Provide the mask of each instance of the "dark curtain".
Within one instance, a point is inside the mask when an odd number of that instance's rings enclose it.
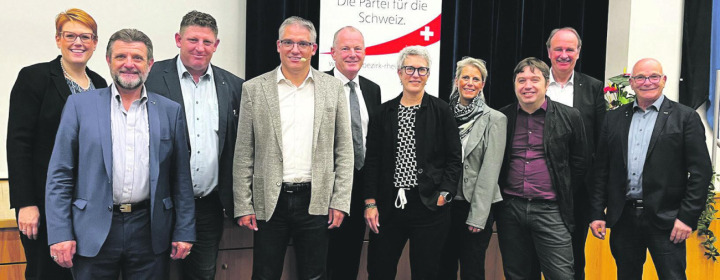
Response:
[[[576,69],[577,70],[602,80],[604,76],[607,27],[608,0],[444,0],[442,6],[441,63],[436,71],[440,71],[440,97],[446,100],[450,93],[455,63],[464,56],[471,56],[485,60],[488,65],[489,76],[484,90],[490,107],[497,108],[515,101],[512,78],[512,71],[517,62],[526,57],[533,56],[544,59],[549,64],[545,43],[550,32],[555,28],[569,26],[577,29],[584,41]],[[279,65],[279,58],[275,46],[279,26],[286,17],[296,15],[312,21],[319,28],[319,0],[247,1],[247,51],[246,74],[249,79],[271,70]],[[313,67],[318,67],[317,55],[311,60]]]
[[[680,103],[691,107],[697,109],[708,100],[709,96],[711,30],[712,24],[712,0],[685,0],[684,5],[683,33],[682,44],[681,71],[681,79],[679,85],[679,99]]]

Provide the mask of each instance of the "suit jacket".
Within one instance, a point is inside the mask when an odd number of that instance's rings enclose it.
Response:
[[[71,96],[68,100],[63,112],[48,171],[46,204],[47,226],[50,245],[67,240],[76,240],[78,254],[87,257],[96,256],[107,237],[111,226],[113,212],[112,161],[112,141],[110,107],[112,94],[110,87]],[[184,114],[179,104],[154,93],[148,92],[147,110],[150,136],[149,158],[150,192],[150,219],[153,251],[157,254],[165,252],[169,248],[171,241],[195,242],[194,202],[190,174],[187,134]]]
[[[217,190],[223,207],[227,216],[232,218],[234,211],[232,188],[232,163],[234,152],[234,147],[237,134],[237,127],[242,87],[244,80],[225,70],[212,65],[218,103],[219,122],[218,131],[218,150],[219,165]],[[177,63],[178,55],[175,58],[157,62],[153,66],[145,84],[148,90],[164,96],[180,104],[184,108],[184,102],[178,74]]]
[[[281,190],[283,171],[283,158],[282,143],[293,139],[283,139],[280,115],[276,69],[252,79],[243,84],[243,89],[233,172],[233,185],[235,209],[234,218],[256,213],[257,220],[268,220],[272,217]],[[314,119],[313,128],[311,197],[308,212],[312,215],[327,215],[329,207],[349,213],[350,201],[353,173],[353,151],[349,115],[344,91],[338,79],[311,68],[314,84]]]
[[[575,71],[573,81],[573,107],[578,109],[582,117],[587,137],[586,138],[590,148],[589,152],[594,153],[600,133],[600,128],[607,109],[607,104],[604,98],[603,83],[594,78],[579,72]]]
[[[700,215],[703,211],[712,174],[712,167],[705,140],[705,132],[699,116],[693,109],[665,98],[660,108],[650,141],[643,169],[642,181],[644,213],[654,226],[661,229],[672,229],[676,218],[695,230]],[[592,220],[605,220],[608,227],[612,227],[620,218],[626,201],[628,138],[633,112],[632,102],[608,113],[602,127],[595,167],[595,184],[591,191]],[[607,214],[603,213],[607,206]]]
[[[359,84],[368,113],[368,117],[372,116],[373,112],[377,110],[381,103],[381,90],[378,85],[362,76],[358,76],[359,80]],[[361,218],[364,214],[364,205],[362,192],[364,184],[363,181],[363,169],[358,170],[354,169],[353,183],[351,201],[351,210],[350,215],[355,215]],[[331,69],[330,71],[326,71],[325,73],[333,77],[335,69]],[[368,139],[363,139],[366,144]]]
[[[484,111],[475,121],[468,137],[466,146],[463,152],[463,166],[462,179],[458,182],[465,200],[471,204],[466,224],[482,229],[485,227],[492,203],[503,200],[498,183],[499,174],[502,165],[506,142],[507,118],[500,112],[485,106]]]
[[[554,102],[547,96],[547,110],[545,118],[543,136],[543,145],[546,162],[550,176],[552,187],[556,194],[557,201],[564,223],[570,232],[574,231],[574,203],[573,194],[579,189],[584,187],[586,179],[586,166],[591,163],[588,159],[588,148],[582,119],[578,110],[557,102]],[[504,160],[500,175],[500,188],[506,188],[511,153],[518,113],[518,105],[517,101],[499,110],[508,117],[507,134]]]
[[[7,142],[7,157],[10,192],[10,207],[17,209],[27,206],[43,206],[45,201],[45,183],[48,165],[60,119],[61,113],[67,99],[71,92],[64,77],[60,63],[61,55],[49,62],[41,63],[26,67],[21,70],[11,91],[8,121]],[[86,72],[97,89],[107,87],[105,80],[96,73],[86,68]]]
[[[456,192],[462,166],[461,160],[462,152],[458,129],[450,106],[438,98],[425,93],[415,117],[415,146],[418,190],[423,203],[429,210],[438,210],[437,201],[440,191],[448,191],[453,197]],[[394,178],[397,147],[398,123],[398,109],[402,95],[382,104],[370,121],[365,164],[365,199],[374,198],[382,217],[390,217],[398,189],[394,187]]]

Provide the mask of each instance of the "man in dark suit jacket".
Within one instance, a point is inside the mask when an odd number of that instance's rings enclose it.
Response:
[[[686,279],[686,240],[697,226],[698,219],[704,208],[712,173],[711,163],[705,140],[705,132],[699,116],[693,109],[667,99],[662,93],[667,78],[663,73],[661,64],[657,60],[647,58],[636,62],[629,82],[636,95],[636,101],[609,112],[602,127],[595,167],[595,184],[591,194],[592,223],[590,227],[594,236],[604,240],[606,227],[611,227],[610,249],[616,261],[618,279],[640,279],[648,248],[660,279]]]
[[[197,240],[193,248],[193,254],[184,259],[182,268],[185,279],[214,279],[219,245],[223,230],[223,207],[229,218],[233,215],[232,184],[232,164],[243,80],[233,74],[210,63],[213,54],[216,50],[219,43],[217,36],[218,30],[215,19],[211,15],[192,10],[182,18],[180,32],[175,34],[176,43],[181,54],[172,59],[157,62],[152,69],[146,83],[148,90],[156,92],[181,104],[185,112],[190,136],[191,156],[190,161],[195,201]]]
[[[574,202],[572,196],[576,189],[584,187],[587,161],[587,147],[582,119],[578,110],[556,102],[545,96],[550,71],[548,66],[539,59],[530,57],[520,62],[514,70],[515,91],[518,101],[499,110],[508,117],[505,155],[499,181],[504,201],[498,205],[498,210],[495,214],[500,248],[502,253],[504,270],[507,279],[529,279],[537,273],[528,268],[538,262],[546,279],[567,279],[574,275],[571,235],[575,227],[573,214]]]
[[[358,273],[361,251],[365,233],[364,208],[364,202],[362,196],[362,168],[364,164],[366,138],[369,118],[381,103],[381,90],[377,84],[357,74],[363,65],[365,53],[364,39],[362,33],[353,26],[345,26],[335,33],[331,52],[337,68],[326,72],[326,73],[341,80],[348,98],[348,106],[350,112],[355,159],[350,215],[343,220],[342,226],[330,231],[327,271],[329,279],[355,279]]]
[[[578,109],[583,119],[589,151],[591,158],[595,150],[600,127],[606,112],[606,102],[604,98],[603,83],[596,79],[574,70],[582,45],[582,41],[576,30],[571,27],[563,27],[552,31],[546,43],[549,58],[552,66],[547,95],[555,101]],[[574,198],[575,202],[574,215],[576,228],[572,235],[573,245],[573,252],[575,264],[575,279],[584,279],[585,255],[584,256],[585,242],[588,234],[589,216],[589,195],[586,187],[575,190]],[[593,173],[588,170],[587,178],[589,183]],[[540,278],[538,270],[536,277]]]
[[[146,90],[142,85],[152,64],[152,43],[144,33],[134,29],[123,29],[110,36],[106,58],[114,81],[113,87],[70,96],[64,108],[48,170],[46,189],[46,214],[51,257],[63,267],[72,267],[74,279],[117,279],[120,273],[127,279],[163,279],[167,277],[168,254],[172,259],[182,259],[188,255],[195,239],[194,206],[192,199],[186,126],[182,108],[175,102]]]

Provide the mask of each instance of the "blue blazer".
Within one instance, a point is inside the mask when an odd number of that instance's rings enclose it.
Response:
[[[87,257],[96,256],[107,237],[111,226],[113,212],[112,163],[112,139],[110,114],[111,88],[106,88],[70,96],[64,108],[48,169],[46,188],[46,210],[49,245],[74,239],[77,243],[77,254]],[[172,241],[195,242],[194,203],[189,164],[189,155],[185,117],[180,105],[155,93],[148,92],[147,108],[150,137],[150,210],[153,251],[157,254],[167,251]]]

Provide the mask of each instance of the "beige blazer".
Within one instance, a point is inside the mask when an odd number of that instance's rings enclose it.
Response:
[[[268,220],[272,217],[281,190],[283,170],[282,132],[278,97],[277,68],[269,72],[245,82],[243,86],[233,166],[234,217],[239,217],[255,213],[258,220]],[[314,121],[313,125],[311,198],[308,212],[312,215],[327,215],[329,207],[349,213],[353,171],[353,152],[350,123],[346,99],[342,84],[338,79],[311,68],[314,84]]]
[[[485,106],[485,111],[475,122],[469,135],[468,141],[463,150],[463,178],[459,181],[464,197],[471,205],[466,224],[479,228],[484,229],[492,203],[503,200],[501,194],[498,183],[498,179],[503,160],[504,150],[505,152],[507,119],[502,113]]]

